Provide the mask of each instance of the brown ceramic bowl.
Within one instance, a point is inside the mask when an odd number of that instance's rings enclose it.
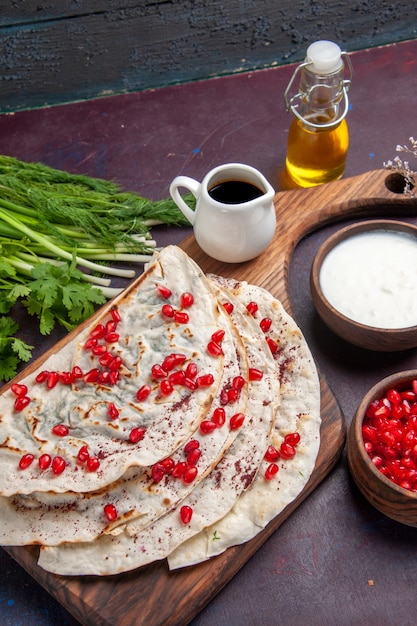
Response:
[[[347,441],[347,454],[350,471],[357,486],[367,500],[377,509],[390,518],[408,526],[417,527],[417,492],[412,491],[401,487],[389,479],[377,468],[365,449],[362,433],[362,425],[367,407],[371,402],[384,396],[387,390],[394,388],[400,391],[409,388],[412,380],[417,378],[417,370],[409,370],[392,375],[377,383],[364,397],[359,406],[349,429]]]
[[[343,228],[330,237],[322,244],[315,257],[312,265],[310,277],[310,286],[313,303],[320,317],[331,330],[346,341],[366,349],[378,351],[399,351],[417,347],[417,325],[400,328],[381,328],[364,324],[351,319],[332,306],[323,293],[320,283],[320,273],[322,265],[326,257],[333,248],[343,241],[353,236],[366,232],[377,230],[391,231],[409,234],[417,239],[417,226],[400,221],[382,220],[367,220]]]

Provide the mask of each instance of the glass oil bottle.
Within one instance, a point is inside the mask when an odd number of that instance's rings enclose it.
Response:
[[[353,74],[353,70],[349,57],[333,42],[323,40],[312,43],[307,50],[305,62],[297,67],[285,92],[284,97],[287,111],[293,113],[294,117],[289,130],[286,163],[286,174],[291,182],[291,186],[302,187],[310,187],[341,178],[344,172],[349,143],[349,135],[346,117],[348,110],[348,92]],[[300,78],[298,92],[291,97],[291,89],[298,74]],[[346,67],[351,75],[344,79]]]

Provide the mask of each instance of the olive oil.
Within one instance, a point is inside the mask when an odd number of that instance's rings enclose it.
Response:
[[[323,129],[307,126],[300,119],[294,118],[289,129],[286,167],[289,178],[299,187],[306,187],[319,185],[342,177],[344,173],[349,142],[348,127],[345,118],[336,127]]]

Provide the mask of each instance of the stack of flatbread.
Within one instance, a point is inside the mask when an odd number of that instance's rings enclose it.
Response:
[[[197,564],[255,536],[301,492],[313,471],[320,444],[320,395],[318,374],[302,333],[277,300],[261,287],[206,274],[179,247],[169,246],[157,253],[141,277],[101,311],[95,321],[18,383],[26,387],[6,386],[0,396],[0,545],[40,545],[39,565],[49,571],[65,575],[110,575],[128,571],[167,557],[171,569]],[[294,442],[295,455],[279,454],[288,437]],[[270,461],[276,450],[279,457]]]

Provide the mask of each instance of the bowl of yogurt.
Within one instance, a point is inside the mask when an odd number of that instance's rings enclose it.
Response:
[[[417,226],[405,222],[393,220],[367,220],[342,228],[324,242],[314,258],[310,276],[310,285],[313,302],[320,317],[331,330],[348,342],[366,349],[378,351],[398,351],[417,347]]]

